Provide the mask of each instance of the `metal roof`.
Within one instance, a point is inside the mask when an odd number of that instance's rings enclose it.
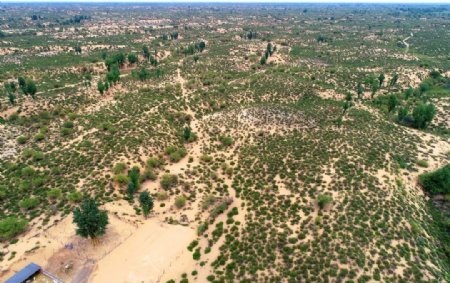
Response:
[[[5,283],[22,283],[24,282],[37,273],[41,270],[40,266],[34,263],[30,263],[25,267],[7,280],[6,279]]]

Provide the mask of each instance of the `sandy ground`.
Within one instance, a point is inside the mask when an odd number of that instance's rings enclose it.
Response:
[[[188,227],[166,224],[161,222],[157,219],[151,219],[143,225],[130,237],[117,248],[108,255],[99,261],[97,266],[89,282],[159,282],[160,277],[175,263],[180,264],[177,260],[183,253],[188,253],[186,248],[195,236],[194,230]],[[120,271],[122,272],[111,272],[111,270]]]

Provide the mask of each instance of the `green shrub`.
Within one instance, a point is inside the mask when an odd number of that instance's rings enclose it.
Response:
[[[20,136],[17,138],[17,142],[20,144],[24,144],[28,141],[28,137],[26,136]]]
[[[161,187],[166,190],[167,190],[177,185],[178,183],[178,178],[176,175],[170,174],[164,174],[161,179],[160,182]]]
[[[180,209],[181,208],[185,206],[186,202],[186,197],[183,195],[179,196],[177,196],[175,200],[175,206]]]
[[[45,136],[43,133],[39,133],[35,135],[34,138],[35,141],[40,141],[44,140]]]
[[[221,136],[220,135],[219,140],[222,144],[222,145],[227,146],[229,146],[233,144],[234,140],[233,141],[232,137],[228,136]]]
[[[326,205],[330,203],[331,203],[332,199],[333,198],[329,195],[327,195],[321,194],[323,195],[319,195],[317,201],[320,208],[321,209],[325,208]]]
[[[116,174],[125,173],[123,172],[127,169],[127,165],[125,163],[121,162],[117,163],[116,163],[113,169],[114,174]]]
[[[425,168],[429,166],[428,162],[425,160],[417,160],[417,162],[416,162],[418,166],[422,167],[426,167]]]
[[[431,172],[423,174],[419,176],[419,182],[425,190],[434,195],[437,194],[450,194],[450,164],[448,164],[441,168]]]
[[[158,191],[156,195],[157,200],[159,201],[163,201],[168,199],[168,197],[169,197],[167,192],[165,191]]]
[[[123,174],[117,174],[116,176],[115,174],[114,181],[120,185],[125,185],[129,183],[129,179],[127,175]]]
[[[159,168],[162,164],[161,160],[160,159],[155,157],[152,157],[148,159],[146,163],[148,168]]]
[[[8,217],[0,221],[0,240],[8,240],[13,238],[24,231],[25,231],[26,227],[27,227],[28,223],[26,220],[17,218],[15,217]]]
[[[81,201],[82,197],[82,194],[80,192],[76,191],[71,193],[68,196],[69,201],[76,202],[77,202]]]
[[[31,197],[29,198],[27,198],[19,202],[19,206],[27,210],[32,209],[38,206],[39,204],[39,200],[37,198]]]
[[[62,195],[62,193],[61,189],[55,188],[54,189],[50,189],[47,193],[47,197],[53,199],[57,199],[61,197]]]

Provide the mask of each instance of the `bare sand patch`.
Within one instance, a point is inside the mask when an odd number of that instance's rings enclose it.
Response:
[[[190,242],[194,239],[195,233],[193,229],[178,225],[172,225],[163,223],[156,219],[152,219],[147,222],[116,249],[99,261],[97,266],[89,282],[158,282],[164,272],[176,262],[179,265],[183,265],[178,260],[183,253],[187,252],[186,248]],[[110,272],[114,270],[119,272]]]

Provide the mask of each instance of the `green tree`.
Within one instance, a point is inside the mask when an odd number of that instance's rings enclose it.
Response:
[[[101,95],[103,95],[104,92],[106,87],[105,88],[105,84],[103,82],[99,81],[97,85],[97,88]]]
[[[14,93],[10,92],[8,94],[8,98],[9,102],[11,105],[15,105],[16,99],[16,95]]]
[[[135,166],[128,172],[128,176],[131,183],[133,183],[135,190],[139,189],[140,184],[139,181],[140,171],[138,167],[136,166]]]
[[[423,129],[427,127],[434,117],[436,113],[435,105],[431,104],[418,104],[413,110],[413,112],[414,124],[416,128]]]
[[[319,195],[317,200],[319,208],[321,209],[325,208],[326,205],[332,202],[332,197],[330,195],[326,195],[322,194],[323,195]]]
[[[405,97],[407,101],[413,94],[414,92],[414,89],[411,87],[409,87],[405,92]]]
[[[190,139],[191,135],[191,133],[192,133],[190,128],[188,127],[184,127],[183,133],[183,137],[185,141],[188,141]]]
[[[388,112],[392,112],[394,110],[398,103],[398,100],[396,96],[392,94],[390,96],[389,94],[388,100],[388,104],[387,102],[388,108]]]
[[[144,81],[148,79],[150,77],[150,73],[147,69],[143,68],[141,68],[137,74],[138,78],[140,81]]]
[[[79,54],[83,53],[82,52],[82,50],[81,46],[75,46],[74,49],[75,52]]]
[[[76,230],[76,234],[82,237],[94,239],[105,234],[106,228],[109,222],[107,212],[99,209],[98,205],[94,199],[86,199],[81,203],[80,207],[75,209],[73,213],[74,215],[74,222],[77,226]]]
[[[149,193],[146,191],[139,193],[139,202],[144,215],[146,217],[148,216],[154,205],[153,200]]]
[[[401,122],[407,117],[408,113],[408,109],[405,107],[401,107],[400,109],[399,107],[397,118],[399,122]]]
[[[357,91],[358,99],[361,99],[362,95],[364,91],[363,87],[361,83],[362,82],[359,82],[357,87]]]
[[[130,64],[134,64],[138,62],[138,58],[135,54],[131,53],[129,55],[128,53],[127,59],[128,57],[128,61]]]
[[[143,46],[142,49],[144,58],[146,58],[148,60],[150,57],[150,52],[148,47],[147,46]]]
[[[374,96],[378,90],[379,89],[379,85],[377,81],[373,81],[371,89],[372,90],[371,95],[372,100],[374,97]]]
[[[25,93],[32,96],[34,99],[36,92],[37,94],[37,88],[35,83],[32,79],[28,79],[26,82],[26,88],[25,86],[26,91]]]
[[[385,79],[385,77],[384,73],[381,73],[378,78],[379,83],[379,87],[382,87],[383,83]]]
[[[391,87],[395,85],[397,83],[399,76],[397,73],[393,75],[392,79],[391,79],[389,84],[390,84]]]
[[[26,85],[26,81],[24,77],[18,77],[18,83],[20,88],[24,91]]]
[[[263,55],[260,60],[260,64],[263,65],[265,65],[267,61],[267,57],[264,55]]]
[[[120,77],[120,73],[119,68],[117,64],[115,64],[111,66],[110,71],[106,74],[106,78],[108,82],[113,84],[114,83],[118,81],[119,81]]]

